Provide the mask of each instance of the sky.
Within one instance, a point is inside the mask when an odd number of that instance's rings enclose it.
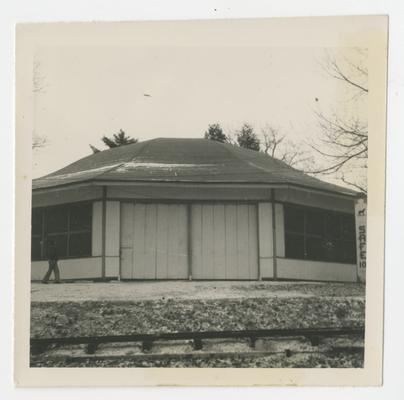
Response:
[[[233,132],[245,122],[252,124],[258,134],[267,123],[296,143],[316,142],[320,131],[315,111],[330,114],[345,107],[349,95],[344,84],[330,77],[321,66],[327,51],[348,58],[356,55],[351,48],[273,47],[221,47],[197,46],[193,47],[133,46],[48,46],[38,48],[35,57],[35,75],[40,87],[34,94],[34,135],[47,137],[47,145],[33,151],[33,178],[43,176],[92,153],[89,144],[101,148],[105,148],[100,139],[104,135],[110,136],[122,129],[129,135],[142,141],[158,137],[178,137],[201,138],[210,123],[220,123],[226,133]],[[348,111],[366,114],[366,105],[354,101]]]

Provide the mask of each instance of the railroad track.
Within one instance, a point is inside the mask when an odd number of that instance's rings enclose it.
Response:
[[[364,327],[345,328],[287,329],[267,329],[232,331],[176,332],[170,333],[99,336],[45,338],[31,338],[31,356],[35,359],[39,359],[44,356],[58,361],[65,360],[69,363],[88,360],[137,360],[143,362],[150,361],[175,360],[175,359],[188,361],[194,358],[200,359],[225,358],[240,358],[263,357],[283,353],[287,358],[295,354],[316,353],[332,354],[337,353],[363,354]],[[335,339],[345,339],[341,342],[335,346]],[[237,347],[228,351],[230,345]],[[110,345],[110,351],[104,351]]]

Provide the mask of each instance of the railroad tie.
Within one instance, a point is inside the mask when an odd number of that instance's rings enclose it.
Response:
[[[193,346],[194,350],[202,350],[203,346],[202,340],[199,338],[194,338],[193,341]]]
[[[151,350],[153,345],[153,342],[150,340],[146,340],[142,342],[142,350],[143,352],[147,352]]]

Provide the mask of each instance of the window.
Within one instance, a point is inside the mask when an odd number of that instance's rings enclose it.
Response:
[[[285,254],[286,258],[348,263],[356,263],[355,224],[353,215],[334,212],[306,207],[302,207],[289,205],[285,205]]]
[[[46,242],[50,240],[54,242],[59,258],[82,257],[91,256],[91,244],[92,234],[91,230],[92,222],[92,203],[75,203],[77,204],[32,209],[32,241],[31,254],[32,260],[40,260],[47,259]]]

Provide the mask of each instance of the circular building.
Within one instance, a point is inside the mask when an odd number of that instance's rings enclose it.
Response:
[[[307,175],[265,154],[205,139],[170,139],[160,138],[106,150],[81,159],[53,173],[33,181],[32,240],[32,280],[40,280],[47,268],[46,241],[50,239],[56,244],[63,279],[177,279],[234,280],[283,279],[346,281],[357,281],[354,207],[358,194],[351,190],[327,183]]]

